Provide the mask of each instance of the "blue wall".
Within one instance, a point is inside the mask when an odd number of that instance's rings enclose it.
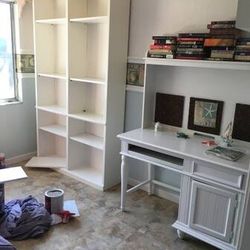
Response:
[[[126,98],[125,122],[125,131],[134,130],[132,129],[140,128],[141,126],[142,112],[143,94],[139,92],[127,91]],[[129,171],[129,177],[133,179],[138,181],[142,181],[147,179],[147,168],[144,167],[144,163],[136,160],[128,159]],[[155,170],[155,179],[166,183],[172,186],[176,187],[180,187],[180,182],[181,176],[171,171],[161,169],[156,167]]]
[[[0,152],[4,152],[6,154],[6,158],[10,158],[16,156],[36,151],[36,129],[35,106],[35,83],[33,78],[26,78],[19,80],[22,85],[23,99],[23,103],[4,105],[0,106]]]

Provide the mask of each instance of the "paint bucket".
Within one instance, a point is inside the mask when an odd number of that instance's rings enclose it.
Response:
[[[64,191],[61,189],[52,189],[45,192],[45,207],[50,214],[55,214],[59,213],[63,211],[63,205],[64,201],[63,197],[64,195]]]

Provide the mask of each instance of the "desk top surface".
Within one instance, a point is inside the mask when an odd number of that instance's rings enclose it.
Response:
[[[125,141],[132,142],[139,144],[148,148],[155,149],[157,152],[157,149],[167,151],[174,154],[184,157],[189,157],[215,164],[238,170],[245,172],[249,172],[250,162],[250,148],[240,143],[236,143],[232,149],[242,150],[246,155],[234,162],[232,161],[222,159],[218,157],[206,154],[205,152],[209,147],[202,144],[204,137],[196,136],[191,137],[193,138],[187,139],[177,138],[175,132],[163,131],[159,131],[155,132],[154,130],[149,128],[150,129],[138,129],[134,130],[118,135],[118,138]]]

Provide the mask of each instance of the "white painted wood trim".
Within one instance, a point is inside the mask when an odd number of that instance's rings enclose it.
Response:
[[[128,57],[128,63],[132,63],[145,64],[145,58],[133,57]]]
[[[51,24],[55,25],[62,24],[66,24],[67,19],[65,18],[56,18],[54,19],[40,19],[35,21],[36,23],[43,24]]]
[[[21,162],[30,160],[31,158],[37,155],[37,152],[31,152],[29,153],[16,156],[6,159],[6,164],[10,165],[19,163]]]
[[[144,181],[133,187],[126,191],[128,193],[126,194],[137,191],[138,190],[143,186],[151,182],[150,178],[149,180]]]
[[[194,60],[174,59],[161,59],[149,58],[145,58],[145,64],[150,65],[174,66],[190,67],[203,68],[219,69],[240,70],[250,70],[250,63],[248,62],[241,62],[231,61],[233,62],[225,61],[214,61],[198,60]]]
[[[207,235],[203,233],[197,231],[190,228],[184,224],[177,221],[171,226],[185,233],[203,241],[214,246],[216,246],[220,249],[225,250],[235,250],[238,249],[234,246],[230,244],[224,242],[220,240]]]
[[[29,49],[20,49],[15,52],[18,54],[25,54],[34,55],[34,51]]]
[[[166,190],[164,190],[156,186],[154,188],[154,194],[160,197],[171,201],[177,204],[179,203],[179,195],[173,193]],[[142,182],[132,178],[128,178],[128,184],[132,186],[135,186]],[[143,185],[140,189],[146,192],[148,192],[149,186],[149,184]]]
[[[35,79],[35,73],[17,73],[17,78],[19,79],[23,79],[30,78]]]
[[[107,16],[97,16],[95,17],[90,17],[78,18],[74,18],[70,19],[70,22],[83,23],[87,24],[96,23],[103,23],[107,22],[108,18]]]
[[[236,200],[237,194],[224,189],[219,188],[199,182],[193,180],[192,182],[191,193],[190,205],[189,214],[189,226],[194,229],[202,232],[213,237],[220,239],[228,243],[231,239],[232,226],[234,223],[234,216]],[[195,223],[196,210],[197,194],[199,189],[214,193],[223,197],[226,197],[228,201],[227,211],[225,211],[226,215],[226,221],[224,225],[224,232],[222,233],[216,231],[211,228],[211,227],[214,225],[210,224],[210,229],[201,224]],[[201,211],[204,213],[204,217],[206,215],[206,211]],[[215,213],[217,212],[219,211],[215,211]]]
[[[127,84],[126,87],[126,91],[129,91],[143,93],[144,91],[144,87],[142,86],[135,86]]]

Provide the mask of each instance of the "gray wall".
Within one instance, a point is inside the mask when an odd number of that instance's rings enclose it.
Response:
[[[183,32],[207,32],[207,24],[215,20],[230,20],[235,18],[237,5],[238,1],[236,0],[188,0],[190,1],[182,0],[154,0],[131,0],[130,32],[129,49],[129,57],[136,57],[143,58],[149,45],[152,41],[152,35],[158,35],[177,34]],[[129,130],[140,127],[141,121],[142,94],[127,91],[126,99],[125,130]],[[139,161],[129,160],[130,169],[129,173],[129,177],[134,180],[145,180],[147,177],[147,170]],[[166,170],[156,169],[156,179],[160,180],[174,186],[178,187],[180,183],[180,175],[172,173]],[[177,72],[176,74],[172,74],[173,84],[178,83],[180,79]],[[182,86],[186,94],[186,92],[188,87]],[[167,80],[169,75],[164,75]],[[189,73],[193,76],[194,72]]]
[[[20,79],[22,85],[23,99],[23,103],[17,104],[13,104],[0,106],[0,152],[4,152],[6,154],[6,158],[9,158],[36,151],[36,134],[35,130],[36,126],[35,111],[35,84],[33,78],[27,78],[23,79]]]
[[[126,98],[125,122],[125,131],[136,129],[141,127],[142,108],[143,98],[143,94],[139,92],[127,91]],[[128,159],[129,171],[129,176],[131,180],[138,181],[142,181],[147,179],[147,170],[142,162],[136,160]],[[175,187],[180,187],[180,175],[172,172],[172,171],[163,170],[156,167],[155,176],[156,179],[164,182]]]

